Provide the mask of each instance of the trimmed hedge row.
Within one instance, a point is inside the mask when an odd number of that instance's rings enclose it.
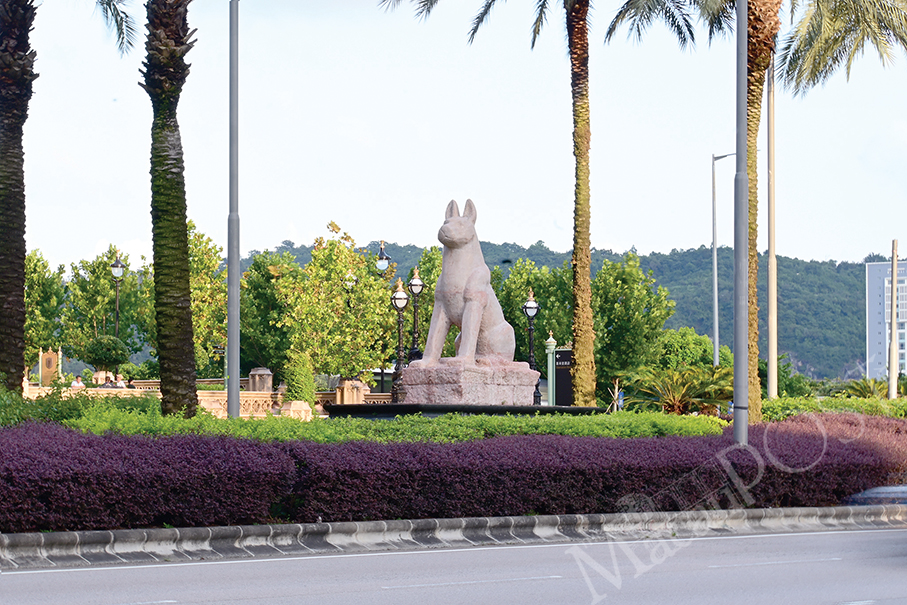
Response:
[[[848,412],[897,418],[907,418],[907,398],[900,398],[892,400],[877,398],[865,398],[831,397],[821,399],[812,397],[797,397],[795,398],[780,398],[772,400],[763,400],[762,405],[763,418],[767,421],[780,421],[792,416],[811,413],[834,412]]]
[[[907,469],[907,421],[849,414],[824,414],[750,428],[750,447],[735,447],[730,430],[719,436],[621,439],[544,435],[503,437],[463,443],[356,443],[328,444],[298,441],[264,443],[227,437],[187,436],[153,438],[84,434],[54,425],[29,423],[0,431],[0,531],[73,530],[170,525],[193,526],[279,521],[300,522],[539,514],[601,513],[625,510],[675,510],[737,506],[818,506],[838,504],[843,497],[888,482]]]
[[[530,416],[526,415],[501,416],[449,414],[431,418],[420,415],[409,415],[390,420],[374,420],[359,418],[314,419],[310,423],[284,417],[268,417],[253,421],[242,419],[217,419],[208,414],[200,414],[190,419],[174,416],[163,416],[156,410],[131,410],[103,403],[83,410],[79,417],[64,421],[67,426],[99,434],[111,431],[126,434],[166,435],[185,434],[227,435],[266,441],[304,440],[325,443],[336,443],[353,441],[398,442],[450,442],[469,441],[507,435],[552,434],[576,436],[625,437],[680,435],[718,435],[728,423],[715,417],[703,416],[678,416],[659,413],[640,413],[625,412],[580,416],[559,414]]]

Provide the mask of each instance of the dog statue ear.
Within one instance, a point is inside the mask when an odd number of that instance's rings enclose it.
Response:
[[[458,206],[456,200],[451,200],[446,210],[445,219],[449,219],[453,217],[459,217],[460,215]]]
[[[477,217],[475,207],[471,199],[468,199],[466,203],[463,216],[469,218],[474,225]]]

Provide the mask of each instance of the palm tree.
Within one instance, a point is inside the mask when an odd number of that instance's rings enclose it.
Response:
[[[195,415],[197,400],[194,346],[190,299],[190,273],[183,155],[176,109],[189,71],[185,56],[194,44],[187,20],[187,8],[191,0],[149,0],[146,5],[147,15],[146,59],[143,63],[144,82],[140,84],[150,97],[153,111],[151,158],[151,197],[154,275],[155,279],[155,310],[163,413],[172,414],[182,411],[188,417]]]
[[[894,41],[907,48],[907,21],[904,0],[809,0],[805,16],[789,35],[780,59],[780,70],[786,83],[798,92],[825,80],[846,59],[848,74],[853,60],[860,54],[867,40],[875,46],[884,62],[890,57],[890,47]],[[781,22],[779,15],[783,0],[747,0],[747,152],[748,198],[748,345],[749,421],[755,423],[761,421],[761,391],[758,373],[758,305],[757,288],[758,268],[757,235],[758,182],[757,177],[757,142],[766,74],[772,59]],[[672,0],[641,0],[627,0],[609,26],[606,41],[611,38],[621,24],[628,23],[639,38],[662,3],[666,5]],[[719,33],[731,30],[735,23],[735,0],[686,0],[708,26],[710,39]],[[796,12],[797,0],[792,0],[791,14]]]
[[[589,69],[588,16],[591,0],[563,0],[571,74],[574,155],[575,159],[574,225],[572,260],[573,278],[573,366],[571,370],[573,386],[574,405],[595,406],[596,377],[594,357],[594,333],[591,303],[590,174],[589,158],[591,137],[589,90]],[[666,8],[660,15],[683,41],[692,35],[692,28],[679,0],[666,0]],[[550,0],[537,0],[534,20],[532,26],[531,46],[534,47],[553,4]],[[479,29],[485,22],[496,0],[484,0],[482,7],[474,18],[468,40],[472,43]],[[439,0],[412,0],[418,17],[426,19]],[[380,0],[380,6],[396,7],[402,0]]]
[[[0,224],[4,225],[0,233],[0,373],[3,377],[2,386],[19,393],[22,387],[22,373],[25,368],[25,341],[24,336],[25,314],[25,210],[23,130],[32,93],[32,84],[38,75],[34,69],[36,52],[30,48],[29,35],[37,11],[32,0],[0,0]],[[126,0],[96,0],[107,24],[115,30],[120,51],[124,52],[131,47],[134,34],[131,18],[119,8]]]

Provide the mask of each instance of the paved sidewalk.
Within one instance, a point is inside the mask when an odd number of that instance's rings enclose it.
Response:
[[[12,534],[0,534],[0,571],[13,569],[232,559],[253,557],[457,547],[504,544],[566,543],[580,541],[617,541],[673,537],[681,538],[709,536],[890,528],[907,528],[907,504],[883,504],[879,505],[816,508],[750,509],[656,513],[468,518],[217,527]]]

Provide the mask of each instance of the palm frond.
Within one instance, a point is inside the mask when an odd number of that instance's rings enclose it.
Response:
[[[479,28],[485,23],[496,0],[485,0],[484,4],[477,15],[474,17],[472,27],[470,31],[468,40],[469,44],[472,44]],[[423,0],[427,2],[428,0]]]
[[[843,65],[848,79],[854,63],[868,45],[875,48],[882,64],[886,66],[894,60],[896,46],[907,50],[907,0],[810,0],[804,9],[801,18],[786,37],[779,54],[779,74],[786,86],[796,94],[805,94],[806,90],[824,82]]]
[[[133,48],[137,34],[134,22],[131,16],[122,9],[127,5],[127,0],[97,0],[97,5],[100,10],[106,25],[113,30],[116,36],[118,49],[120,54],[124,54]]]
[[[685,0],[628,0],[625,4],[621,7],[609,26],[605,36],[605,43],[610,42],[619,27],[626,22],[629,26],[628,36],[640,41],[650,24],[657,19],[661,19],[676,36],[681,47],[694,42],[694,32],[687,9]]]
[[[412,2],[416,8],[416,16],[421,20],[426,19],[440,0],[412,0]],[[403,0],[379,0],[379,7],[389,11],[397,8]]]
[[[536,11],[536,15],[532,27],[531,48],[534,48],[537,39],[541,32],[542,27],[546,24],[549,0],[537,0]]]

